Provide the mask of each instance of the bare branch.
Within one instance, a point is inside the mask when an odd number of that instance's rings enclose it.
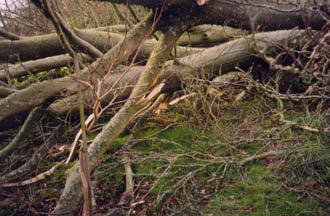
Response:
[[[0,29],[0,36],[1,36],[7,39],[12,40],[19,40],[23,38],[13,33],[7,31],[1,28]]]

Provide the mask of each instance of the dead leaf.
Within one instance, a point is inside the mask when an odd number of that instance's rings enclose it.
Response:
[[[166,111],[168,108],[169,104],[167,102],[163,102],[161,103],[160,103],[156,110],[153,112],[157,115],[160,115],[161,113]]]

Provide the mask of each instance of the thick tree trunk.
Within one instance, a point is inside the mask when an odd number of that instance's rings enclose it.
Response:
[[[192,28],[187,31],[181,36],[177,42],[178,45],[187,46],[211,46],[217,43],[221,43],[227,41],[227,40],[239,37],[245,35],[247,32],[243,30],[239,29],[232,28],[227,26],[211,25],[200,25]]]
[[[309,26],[316,29],[321,29],[326,22],[317,9],[320,8],[328,12],[329,8],[329,2],[323,0],[309,1],[299,6],[295,0],[289,2],[293,4],[284,4],[283,1],[261,0],[252,0],[248,1],[244,0],[212,0],[206,1],[206,4],[199,6],[195,0],[155,0],[151,1],[145,0],[99,0],[104,1],[126,4],[134,4],[152,8],[158,8],[163,6],[164,4],[167,8],[167,14],[171,18],[179,16],[187,20],[194,20],[195,25],[202,24],[216,24],[225,25],[247,29],[251,29],[251,23],[259,29],[268,30],[290,29],[296,27],[305,28],[303,27]]]
[[[6,40],[0,41],[0,62],[8,62],[25,61],[34,59],[38,59],[47,57],[54,56],[66,53],[66,52],[62,46],[59,38],[57,34],[53,33],[54,34],[50,34],[38,36],[27,37],[21,40],[12,41]],[[78,34],[81,38],[90,43],[102,51],[107,51],[114,45],[121,41],[124,37],[120,34],[114,33],[109,33],[101,31],[79,30]]]
[[[256,47],[270,48],[284,43],[288,40],[299,37],[302,33],[301,31],[277,31],[275,32],[255,34],[255,44],[251,36],[231,41],[225,44],[206,49],[205,51],[185,57],[169,62],[165,65],[166,71],[172,71],[179,74],[186,71],[182,65],[179,69],[176,65],[178,62],[185,66],[194,70],[197,70],[201,68],[208,68],[212,71],[216,71],[220,65],[223,71],[230,71],[236,66],[248,62],[256,53]],[[1,100],[0,101],[0,121],[6,117],[27,110],[31,109],[36,106],[49,97],[54,96],[65,90],[73,93],[77,91],[79,86],[77,81],[72,77],[64,77],[57,79],[38,83],[27,88],[16,92]],[[116,59],[116,56],[108,57],[115,54],[117,52],[112,52],[112,54],[107,54],[99,61],[93,64],[91,66],[100,72],[93,73],[98,76],[108,70],[109,59]],[[133,81],[129,81],[128,84],[134,82],[134,78],[137,78],[137,74],[132,75],[133,69],[132,69],[131,73],[126,73],[123,77],[120,83],[125,84],[128,83],[125,81],[132,79]],[[114,82],[119,75],[118,74],[113,76],[109,76],[107,83],[110,84]],[[88,75],[88,70],[85,70],[85,72],[78,76],[83,77]],[[123,59],[119,57],[116,63],[123,62]],[[128,50],[132,50],[137,47],[132,47]],[[164,72],[165,76],[169,74],[168,72]],[[87,93],[86,98],[91,98]],[[119,51],[124,55],[125,51]],[[60,108],[60,110],[66,110],[66,108]],[[171,68],[174,64],[175,69]],[[68,105],[73,106],[70,102]]]

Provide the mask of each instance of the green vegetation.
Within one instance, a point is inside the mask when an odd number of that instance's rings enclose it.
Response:
[[[265,106],[266,100],[255,98],[230,106],[221,107],[224,112],[220,114],[216,127],[212,121],[206,123],[200,128],[193,124],[196,118],[191,119],[182,117],[181,110],[187,110],[188,103],[183,105],[152,119],[147,119],[142,130],[133,136],[129,135],[117,140],[124,146],[130,143],[131,147],[124,151],[131,158],[137,186],[135,197],[141,197],[146,194],[150,197],[148,203],[146,212],[151,215],[160,212],[169,213],[174,211],[181,212],[175,215],[295,215],[327,215],[326,201],[317,198],[326,197],[326,183],[329,178],[328,163],[329,149],[324,145],[326,137],[321,133],[315,133],[281,123],[277,115],[270,112],[271,106]],[[112,196],[121,194],[125,189],[123,166],[119,158],[122,152],[105,160],[105,164],[98,171],[105,181],[100,181],[98,187],[105,188],[112,184],[110,191],[106,192],[100,192],[99,197],[105,197],[104,193],[108,193]],[[325,124],[321,115],[290,111],[289,119],[311,127],[322,128]],[[248,157],[268,151],[284,151],[277,156],[272,156],[259,160],[253,160],[241,167],[237,163]],[[173,126],[166,129],[170,121]],[[163,122],[167,118],[169,122]]]
[[[231,173],[231,177],[226,180],[229,182],[234,182],[231,184],[227,184],[225,188],[213,199],[208,204],[205,209],[205,215],[322,215],[322,210],[316,206],[314,202],[287,190],[283,188],[280,181],[278,180],[278,176],[274,175],[270,170],[260,164],[253,164],[246,168],[245,178],[240,179],[237,173]]]

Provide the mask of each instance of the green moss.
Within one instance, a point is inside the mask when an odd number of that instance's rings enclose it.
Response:
[[[211,200],[204,211],[205,215],[211,214],[216,215],[317,215],[319,210],[314,203],[286,190],[281,186],[281,182],[278,181],[276,176],[266,168],[260,165],[253,164],[247,170],[245,179],[241,179],[237,177],[237,173],[233,172],[228,180],[231,184],[227,184],[225,188],[218,193],[217,197]]]
[[[327,124],[325,118],[322,116],[318,114],[308,114],[301,112],[294,112],[296,113],[291,113],[287,114],[288,121],[289,120],[296,122],[300,124],[309,126],[317,129],[326,127]]]
[[[112,199],[112,198],[120,195],[125,189],[125,175],[124,168],[121,162],[118,157],[109,156],[105,158],[104,158],[102,166],[98,168],[95,175],[98,180],[97,182],[97,186],[98,188],[102,188],[102,190],[97,190],[96,193],[97,198],[103,201],[106,200]]]
[[[135,145],[133,149],[143,152],[160,152],[169,151],[176,152],[188,147],[191,148],[195,143],[198,136],[201,136],[200,132],[190,127],[186,126],[180,126],[164,131],[160,128],[155,128],[149,129],[141,133],[139,136],[140,139],[146,139],[146,141],[141,142]],[[157,138],[156,141],[149,141],[148,138]]]
[[[60,188],[64,186],[65,180],[67,176],[67,171],[72,167],[74,163],[71,163],[67,164],[61,164],[50,177],[50,183],[56,185]]]
[[[223,106],[223,112],[216,121],[217,127],[198,127],[183,117],[179,113],[171,112],[162,114],[160,122],[176,122],[181,124],[165,130],[166,123],[162,124],[154,120],[145,123],[134,136],[127,136],[117,139],[113,145],[120,146],[132,138],[139,139],[138,143],[134,143],[130,150],[132,155],[132,167],[135,175],[134,180],[142,185],[147,185],[147,190],[151,190],[149,195],[151,201],[149,210],[154,214],[159,212],[165,206],[174,199],[178,203],[171,203],[171,208],[186,209],[179,212],[183,215],[199,215],[200,213],[218,215],[321,215],[325,212],[316,201],[303,197],[284,188],[282,184],[292,177],[294,183],[304,184],[310,177],[314,182],[320,175],[324,183],[329,177],[328,165],[324,161],[319,159],[329,154],[329,150],[325,148],[323,135],[313,133],[292,127],[282,129],[283,124],[279,121],[277,116],[270,112],[271,107],[265,106],[265,101],[259,98],[248,101],[244,101],[231,106]],[[104,165],[98,169],[99,177],[99,188],[106,188],[99,197],[106,197],[117,196],[124,190],[125,184],[124,170],[120,155],[116,156],[106,155],[104,159]],[[288,150],[287,154],[282,157],[261,160],[246,164],[243,168],[246,172],[238,172],[235,164],[227,164],[222,161],[221,157],[232,157],[236,159],[242,159],[260,152],[264,152],[269,150]],[[317,127],[322,127],[321,120],[309,119],[303,114],[291,115],[291,120]],[[217,185],[219,189],[205,205],[198,198],[205,201],[204,195],[199,192],[203,190],[207,192],[214,190]],[[278,134],[280,139],[269,141],[267,134]],[[190,178],[187,186],[183,191],[184,180]],[[243,141],[255,138],[259,141]],[[237,140],[244,140],[239,143],[231,142]],[[192,200],[185,200],[189,196]],[[268,106],[276,106],[275,103]],[[299,177],[299,181],[294,178]]]

